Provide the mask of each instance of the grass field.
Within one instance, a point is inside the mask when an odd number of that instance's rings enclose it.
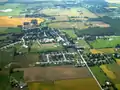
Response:
[[[116,79],[111,80],[116,84],[120,84],[120,66],[116,63],[113,64],[109,64],[108,63],[107,68],[115,74],[116,78]]]
[[[52,83],[43,83],[41,82],[42,83],[37,82],[29,83],[28,82],[29,90],[100,90],[100,89],[97,84],[93,78],[86,78],[82,79],[78,79],[68,80],[55,81],[54,83],[50,82]]]
[[[81,46],[86,48],[90,48],[90,47],[86,42],[85,40],[77,40],[73,42],[75,42],[75,43]]]
[[[39,20],[38,21],[39,24],[44,21],[43,19],[39,18],[18,18],[16,17],[10,18],[6,16],[0,16],[0,22],[1,20],[0,25],[0,27],[17,27],[19,25],[23,25],[23,22],[29,22],[33,19]]]
[[[94,54],[101,53],[108,53],[106,54],[111,53],[115,53],[115,52],[114,48],[104,48],[102,49],[91,49],[90,52]]]
[[[20,72],[14,72],[10,75],[13,77],[18,81],[24,81],[24,72],[22,71],[18,71]]]
[[[0,90],[11,90],[9,83],[8,73],[3,71],[0,71]]]
[[[117,64],[120,65],[120,59],[116,59]]]
[[[13,10],[10,12],[0,12],[0,16],[16,16],[20,15],[20,11],[21,12],[25,9],[25,5],[23,4],[13,3],[15,4],[6,4],[0,5],[0,10],[11,9]]]
[[[101,65],[100,67],[104,72],[104,74],[105,72],[107,76],[111,79],[116,79],[116,77],[114,73],[110,70],[108,69],[106,65]]]
[[[11,28],[13,27],[9,28],[5,27],[0,27],[0,34],[13,33],[21,33],[21,28],[15,27]],[[1,36],[0,38],[2,38]]]
[[[91,68],[92,72],[93,72],[97,79],[100,83],[101,84],[105,83],[106,80],[108,80],[107,75],[106,77],[103,71],[102,71],[100,67],[96,66],[92,67]]]
[[[82,17],[86,17],[85,16],[92,18],[97,18],[97,16],[88,10],[84,8],[80,7],[79,8],[75,8],[65,9],[43,9],[41,12],[47,15],[51,15],[51,16],[55,15],[66,16],[64,15],[71,16],[80,16],[79,12],[78,11],[78,10],[83,12]],[[61,14],[61,12],[62,12],[62,13]]]
[[[92,48],[103,48],[110,47],[114,47],[118,44],[120,44],[120,37],[109,37],[109,38],[105,40],[103,39],[98,39],[92,42],[89,43],[94,47]]]
[[[78,37],[77,36],[74,31],[75,30],[62,30],[60,31],[64,32],[72,38],[74,39]]]
[[[80,22],[56,22],[48,24],[49,27],[54,28],[67,29],[74,29],[72,28],[81,29],[85,29],[89,27],[87,26],[85,26],[84,23]]]
[[[52,43],[48,44],[50,43],[46,44],[40,44],[40,45],[36,42],[34,43],[33,44],[31,48],[31,52],[40,52],[53,51],[57,51],[64,50],[64,48],[62,46],[57,43]]]

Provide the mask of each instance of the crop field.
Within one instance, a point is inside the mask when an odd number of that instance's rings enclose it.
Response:
[[[14,18],[16,17],[10,18],[6,16],[0,16],[0,22],[1,20],[0,25],[0,27],[17,27],[19,25],[23,25],[23,22],[29,22],[33,19],[39,20],[38,21],[39,24],[44,21],[43,19],[39,18]]]
[[[77,11],[81,11],[83,13],[82,16],[83,17],[87,16],[88,17],[93,18],[97,18],[97,16],[88,10],[84,8],[80,7],[79,8],[75,8],[65,9],[43,9],[41,12],[47,15],[52,15],[50,16],[56,15],[65,16],[63,15],[72,16],[80,16],[80,13]]]
[[[74,29],[72,28],[81,29],[85,29],[89,27],[83,24],[85,23],[77,22],[55,22],[53,23],[48,24],[49,27],[53,28],[66,29]]]
[[[102,49],[91,49],[90,52],[94,54],[103,53],[115,53],[115,52],[114,48],[106,48]]]
[[[114,73],[110,70],[108,69],[106,65],[101,65],[100,67],[104,72],[104,74],[105,72],[107,76],[111,79],[116,79],[116,77]]]
[[[18,64],[22,67],[29,67],[30,65],[34,65],[35,63],[39,61],[39,54],[35,53],[29,53],[31,54],[19,55],[15,56],[13,62],[19,63]]]
[[[13,4],[6,4],[0,5],[0,10],[3,10],[11,9],[13,11],[7,11],[9,12],[5,11],[7,12],[1,12],[3,11],[0,12],[0,16],[16,16],[20,15],[20,11],[21,12],[24,10],[25,6],[24,4],[19,4],[15,3]]]
[[[11,90],[9,83],[8,74],[7,72],[1,71],[0,72],[0,90]],[[7,86],[7,87],[6,88],[6,86]]]
[[[57,19],[53,21],[69,21],[68,16],[64,15],[66,16],[55,16],[55,19]]]
[[[74,39],[75,38],[77,38],[77,36],[74,31],[75,30],[60,30],[63,32],[70,36],[70,37]]]
[[[54,43],[42,44],[39,45],[36,41],[35,44],[34,42],[31,48],[31,52],[40,52],[53,51],[57,51],[64,50],[64,48],[60,45],[58,43]]]
[[[77,79],[84,78],[88,78],[92,77],[90,73],[87,69],[86,67],[80,68],[76,68],[68,66],[56,66],[52,67],[38,67],[24,68],[20,68],[16,70],[24,71],[24,78],[26,82],[39,81],[51,81],[62,80]],[[54,74],[55,73],[57,74]]]
[[[116,59],[117,64],[120,65],[120,59]]]
[[[98,39],[94,41],[90,42],[91,46],[93,46],[93,48],[109,48],[114,47],[118,44],[120,44],[120,37],[110,37],[106,39]]]
[[[90,48],[90,47],[86,42],[85,40],[78,40],[76,41],[75,42],[75,43],[81,46],[86,48]]]
[[[49,83],[38,82],[34,82],[28,83],[29,90],[100,90],[100,89],[97,84],[93,78],[84,78],[82,79],[78,79],[66,80],[54,81],[54,84],[53,82]]]
[[[109,79],[106,77],[108,76],[106,76],[100,67],[96,66],[92,67],[91,68],[92,72],[93,72],[100,84],[106,83],[104,82]]]
[[[0,34],[13,33],[21,33],[21,28],[15,27],[11,28],[13,27],[9,28],[5,27],[0,27]],[[1,38],[1,37],[0,36],[0,38]]]
[[[116,84],[120,84],[120,66],[116,63],[112,64],[108,64],[107,67],[107,68],[115,74],[116,78],[117,79],[112,79],[112,81]]]

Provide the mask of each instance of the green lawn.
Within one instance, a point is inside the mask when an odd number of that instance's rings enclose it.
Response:
[[[75,30],[60,30],[63,32],[70,36],[70,37],[74,39],[78,37],[77,36],[74,31]]]
[[[0,10],[8,9],[12,9],[14,11],[8,12],[0,12],[0,16],[15,16],[20,14],[20,12],[24,10],[25,5],[23,4],[19,4],[13,3],[15,4],[6,4],[0,5]]]
[[[103,71],[101,71],[100,67],[96,66],[93,67],[91,67],[91,69],[93,73],[96,77],[97,79],[100,83],[100,84],[104,84],[107,79],[108,81],[107,77],[107,75],[106,77]]]
[[[91,47],[92,45],[93,47],[94,48],[107,48],[114,47],[118,44],[120,44],[120,37],[111,37],[108,39],[98,39],[94,41],[91,42],[90,40]]]

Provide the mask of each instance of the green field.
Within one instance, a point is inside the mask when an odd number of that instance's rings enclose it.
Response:
[[[34,43],[33,44],[31,48],[31,52],[43,52],[56,51],[60,51],[65,49],[60,45],[57,43],[52,43],[48,44],[50,43],[46,44],[42,44],[40,45],[36,42]]]
[[[75,43],[81,46],[86,48],[90,48],[90,47],[86,42],[85,40],[77,40],[73,42],[75,42]]]
[[[104,72],[99,68],[101,67],[95,66],[93,67],[91,67],[91,69],[94,75],[95,75],[97,79],[100,83],[100,84],[104,84],[106,80],[108,80],[107,76],[105,76]]]
[[[6,72],[0,71],[0,90],[12,90],[10,87],[9,82],[8,73]]]
[[[13,77],[18,81],[24,81],[24,72],[22,71],[17,71],[19,72],[14,72],[10,75]]]
[[[106,39],[98,39],[94,41],[91,42],[90,40],[91,47],[92,45],[93,47],[94,48],[110,48],[114,47],[118,44],[120,44],[120,37],[109,37]]]
[[[15,27],[8,28],[4,27],[0,27],[0,34],[1,34],[14,33],[21,33],[21,28],[16,27],[14,28]],[[0,36],[0,38],[1,38],[1,37]]]
[[[23,4],[19,4],[16,3],[12,4],[6,4],[0,5],[0,10],[10,9],[14,10],[10,12],[0,12],[0,16],[16,16],[20,14],[20,12],[24,10],[25,5]]]
[[[74,31],[75,30],[60,30],[63,32],[70,36],[70,37],[74,39],[78,37],[77,36]]]

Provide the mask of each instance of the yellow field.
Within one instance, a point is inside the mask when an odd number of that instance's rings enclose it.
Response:
[[[42,83],[37,82],[39,83],[35,82],[37,83],[34,82],[28,83],[29,90],[100,90],[100,89],[97,84],[93,78],[84,78],[86,79],[81,79],[67,80],[55,81],[53,84],[52,82],[48,84],[49,83],[45,84],[44,82],[44,84]]]
[[[116,84],[115,86],[116,86],[118,90],[120,90],[120,84]]]
[[[108,77],[112,79],[116,79],[116,77],[114,73],[112,71],[108,70],[107,66],[106,65],[102,65],[100,66],[103,71],[105,72]]]
[[[90,52],[94,54],[103,53],[114,53],[115,52],[114,48],[106,48],[102,49],[91,49]]]
[[[29,22],[33,19],[37,19],[38,21],[38,23],[40,23],[44,21],[43,19],[39,18],[16,18],[12,17],[14,18],[10,18],[7,16],[0,16],[0,27],[16,27],[18,25],[23,25],[23,22]]]
[[[117,64],[120,65],[120,59],[116,59]]]

